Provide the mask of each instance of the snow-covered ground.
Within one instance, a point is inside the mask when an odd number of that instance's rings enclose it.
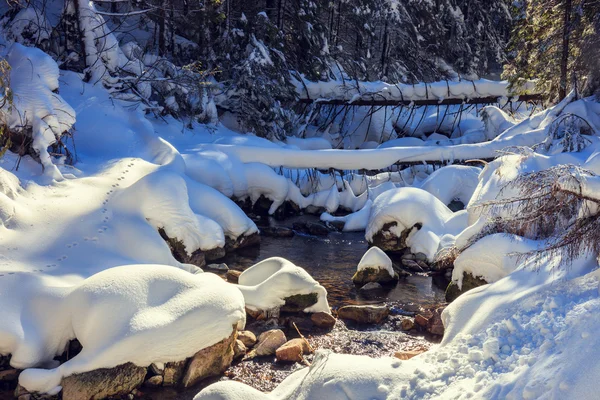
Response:
[[[53,60],[40,51],[17,45],[10,50],[15,86],[15,111],[28,111],[42,165],[28,157],[20,159],[8,152],[0,161],[0,307],[7,312],[0,319],[0,355],[12,354],[12,366],[27,369],[21,376],[21,385],[44,392],[57,392],[62,376],[130,361],[141,365],[182,359],[229,336],[233,325],[244,325],[244,307],[259,309],[278,307],[286,295],[319,293],[318,303],[306,311],[329,311],[325,290],[302,270],[283,259],[268,259],[241,274],[239,288],[174,258],[159,230],[180,242],[187,256],[217,248],[257,233],[257,227],[231,199],[256,201],[262,196],[272,200],[270,214],[287,201],[324,210],[322,220],[344,220],[344,230],[364,230],[370,238],[387,223],[396,222],[396,235],[420,225],[406,240],[414,253],[424,253],[431,262],[439,250],[453,246],[463,251],[456,260],[455,280],[460,282],[464,271],[493,282],[460,296],[443,314],[446,331],[443,342],[431,351],[407,361],[375,359],[320,353],[311,367],[296,372],[268,396],[233,381],[215,384],[198,395],[198,399],[242,399],[491,398],[496,399],[595,398],[600,344],[593,333],[600,328],[597,255],[580,256],[569,268],[562,267],[556,255],[534,265],[511,254],[537,248],[543,242],[503,235],[488,236],[467,247],[483,230],[490,217],[479,206],[481,202],[512,194],[503,185],[524,174],[571,162],[597,172],[600,105],[593,100],[566,101],[523,121],[512,121],[499,111],[490,108],[478,140],[356,150],[332,150],[326,136],[315,139],[296,138],[281,144],[231,131],[222,125],[192,125],[190,130],[171,117],[157,119],[114,98],[103,86],[83,83],[78,73],[59,72]],[[549,138],[557,130],[556,119],[569,113],[587,119],[592,131],[582,152],[564,152],[567,135]],[[386,169],[396,162],[448,161],[495,157],[509,146],[513,151],[483,168],[448,166],[435,171],[427,164],[374,175],[357,173],[363,169]],[[44,150],[73,122],[78,161],[72,166]],[[75,336],[82,342],[85,353],[58,367],[47,363]],[[598,198],[596,179],[587,176],[586,195]],[[446,205],[454,199],[469,205],[466,211],[452,212]],[[38,93],[31,94],[22,74],[32,74]],[[331,215],[340,209],[353,212],[343,218]],[[204,326],[202,330],[187,329],[192,323]],[[314,169],[338,170],[330,175]],[[540,143],[535,154],[530,147]]]

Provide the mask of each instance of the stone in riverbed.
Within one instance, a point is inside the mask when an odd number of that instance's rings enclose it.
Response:
[[[241,340],[237,339],[234,346],[234,359],[237,359],[242,357],[245,356],[247,349],[243,342]]]
[[[305,339],[297,338],[299,339],[293,339],[287,342],[281,346],[276,350],[276,355],[277,361],[292,362],[301,362],[303,359],[303,355],[312,353],[311,349]]]
[[[16,381],[21,371],[22,370],[15,369],[9,368],[11,369],[1,370],[0,373],[0,383],[3,382],[9,382]]]
[[[240,340],[247,348],[251,348],[257,341],[257,339],[254,333],[246,330],[247,331],[239,331],[238,334],[238,340]]]
[[[375,282],[370,282],[360,288],[360,291],[369,291],[382,290],[383,288],[384,287],[380,284]]]
[[[258,341],[255,347],[248,355],[255,356],[267,356],[275,354],[276,350],[281,346],[286,343],[287,340],[285,334],[280,329],[275,329],[264,332],[258,337]]]
[[[237,284],[239,280],[239,276],[241,275],[242,271],[233,270],[229,269],[226,274],[226,278],[228,282]]]
[[[315,326],[319,328],[326,329],[332,329],[336,323],[336,319],[330,314],[323,312],[319,312],[311,315],[311,320]]]
[[[102,399],[110,397],[126,395],[142,384],[146,375],[146,368],[137,366],[132,363],[126,363],[113,368],[105,368],[73,375],[63,378],[61,382],[63,400],[79,400]]]
[[[385,306],[359,305],[348,305],[350,306],[345,306],[338,309],[338,317],[344,319],[352,320],[359,323],[370,324],[380,324],[389,314],[389,309]]]
[[[415,325],[415,324],[412,318],[403,318],[401,322],[401,329],[404,331],[408,331],[414,329]]]
[[[402,261],[402,265],[412,271],[417,272],[424,272],[424,270],[422,266],[416,261],[408,259],[403,259]]]
[[[394,354],[395,357],[401,360],[408,360],[420,354],[425,352],[427,350],[413,350],[411,351],[399,351]]]
[[[144,382],[144,386],[149,387],[158,387],[162,386],[163,381],[163,377],[160,375],[156,375],[151,377]]]
[[[308,231],[311,235],[318,236],[327,236],[329,233],[329,229],[324,225],[320,223],[310,222],[309,221],[306,225]]]
[[[224,263],[219,263],[221,264],[207,264],[205,268],[207,269],[220,271],[224,271],[224,272],[229,270],[228,266]]]
[[[289,228],[283,227],[262,227],[261,229],[261,233],[265,236],[273,237],[286,238],[290,238],[294,236],[295,234],[293,230]]]
[[[232,363],[234,356],[234,345],[236,340],[237,332],[235,328],[230,336],[215,344],[199,351],[194,355],[188,365],[182,380],[182,386],[186,388],[191,386],[204,379],[213,376],[219,375],[225,371]]]

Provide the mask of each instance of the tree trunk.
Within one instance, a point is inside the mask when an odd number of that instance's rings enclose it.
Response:
[[[572,6],[572,0],[564,0],[563,34],[562,47],[562,56],[560,68],[560,78],[559,97],[559,101],[565,99],[567,92],[567,86],[568,64],[569,55],[570,35],[570,30]]]

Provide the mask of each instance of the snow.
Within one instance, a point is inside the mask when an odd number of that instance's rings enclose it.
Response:
[[[386,270],[390,276],[394,276],[395,272],[393,268],[391,259],[378,247],[374,246],[369,249],[363,256],[358,264],[357,269],[359,271],[366,269]]]
[[[475,167],[451,165],[439,169],[431,174],[420,186],[420,188],[432,194],[442,202],[447,205],[454,200],[460,200],[464,205],[468,204],[479,183],[479,174],[482,170]]]
[[[141,366],[185,359],[199,351],[220,341],[232,333],[232,327],[243,329],[245,322],[244,302],[240,291],[217,276],[207,273],[196,275],[168,266],[156,265],[128,265],[103,271],[72,287],[40,288],[36,278],[31,275],[17,275],[10,279],[20,287],[30,289],[5,298],[8,303],[26,304],[20,316],[11,309],[11,318],[3,319],[0,331],[1,343],[12,342],[10,346],[2,345],[1,353],[12,353],[11,366],[18,368],[28,368],[19,376],[19,383],[28,390],[46,393],[58,393],[62,377],[102,368],[109,368],[128,362]],[[81,353],[54,369],[29,368],[43,361],[50,361],[55,354],[62,352],[69,339],[77,338],[83,346]],[[35,296],[36,301],[22,301],[29,296]]]
[[[406,243],[413,253],[423,253],[427,256],[428,260],[432,260],[438,250],[440,238],[443,234],[451,233],[456,234],[466,227],[460,227],[456,232],[448,232],[445,225],[447,221],[454,215],[440,200],[424,190],[416,188],[401,188],[393,190],[388,190],[376,198],[373,204],[365,236],[370,243],[373,238],[386,224],[396,222],[396,226],[391,229],[398,238],[406,229],[411,231],[407,238]],[[420,223],[422,228],[416,227]]]
[[[41,162],[45,169],[45,173],[48,181],[64,179],[62,175],[52,161],[47,149],[52,144],[66,131],[70,130],[75,122],[75,110],[59,95],[52,92],[58,89],[59,70],[55,61],[39,49],[25,47],[15,42],[8,52],[7,61],[11,67],[10,78],[11,90],[13,94],[13,103],[8,120],[8,125],[13,129],[30,126],[32,128],[33,148],[38,154]]]
[[[328,100],[333,99],[351,102],[361,100],[391,100],[404,101],[427,100],[460,99],[467,99],[481,97],[510,97],[507,81],[494,81],[483,79],[472,81],[467,80],[457,81],[446,81],[412,84],[377,82],[334,81],[322,82],[312,82],[305,79],[296,83],[298,95],[303,99]],[[534,82],[527,82],[521,89],[525,91],[533,89]]]
[[[277,309],[285,304],[285,298],[295,295],[316,293],[318,297],[317,303],[305,309],[304,312],[331,312],[327,300],[327,291],[304,270],[286,259],[278,257],[273,257],[262,261],[245,270],[239,277],[238,287],[244,296],[246,307],[255,310],[267,311]]]

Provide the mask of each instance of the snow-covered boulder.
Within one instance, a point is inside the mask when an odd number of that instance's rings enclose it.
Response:
[[[65,377],[102,368],[111,368],[130,362],[139,366],[184,360],[232,335],[233,331],[245,325],[244,298],[236,287],[209,273],[194,275],[174,267],[159,265],[130,265],[109,269],[92,276],[75,287],[54,288],[47,286],[43,289],[28,282],[34,278],[23,278],[22,294],[11,300],[19,305],[26,302],[31,305],[18,307],[19,313],[12,312],[0,321],[1,353],[12,353],[11,366],[24,369],[19,378],[19,383],[29,391],[45,393],[57,393]],[[51,369],[30,368],[51,360],[57,354],[61,354],[69,340],[76,337],[84,348],[79,354],[58,367]],[[32,303],[32,297],[39,300]]]
[[[281,309],[288,309],[292,311],[317,312],[331,312],[327,300],[327,291],[304,270],[286,259],[278,257],[273,257],[262,261],[249,268],[239,276],[239,288],[244,296],[247,309],[257,312],[276,313]]]
[[[380,249],[376,246],[370,248],[363,256],[358,264],[357,271],[352,278],[353,282],[356,284],[365,284],[371,282],[386,283],[398,280],[398,274],[394,271],[391,259]]]
[[[385,251],[399,251],[409,247],[413,254],[424,253],[428,261],[432,261],[438,249],[441,237],[445,234],[456,234],[465,228],[456,223],[446,225],[446,221],[451,220],[454,215],[450,209],[433,195],[421,189],[413,188],[400,188],[393,190],[388,190],[376,198],[373,204],[365,236],[367,241]]]

